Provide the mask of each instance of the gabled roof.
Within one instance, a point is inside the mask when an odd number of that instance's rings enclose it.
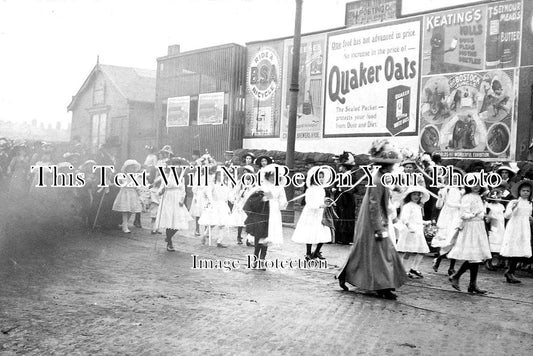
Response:
[[[91,81],[98,72],[103,73],[125,99],[131,101],[153,103],[155,102],[156,86],[156,70],[142,69],[109,65],[97,64],[95,66],[83,84],[68,106],[67,110],[71,111],[75,105],[78,97],[88,86]]]

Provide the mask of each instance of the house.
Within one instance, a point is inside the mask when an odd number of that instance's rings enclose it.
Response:
[[[72,113],[71,138],[79,136],[86,147],[93,153],[105,142],[106,138],[113,136],[118,136],[122,145],[118,159],[122,161],[131,158],[143,161],[145,155],[144,146],[156,143],[156,127],[154,119],[154,107],[156,80],[156,70],[151,70],[100,64],[98,61],[66,109]]]

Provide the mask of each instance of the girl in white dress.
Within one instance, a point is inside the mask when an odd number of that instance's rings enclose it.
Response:
[[[462,225],[458,234],[455,244],[448,254],[449,258],[466,261],[461,266],[458,271],[449,278],[453,288],[460,291],[459,282],[460,277],[466,270],[470,270],[470,283],[467,291],[472,294],[486,294],[487,291],[479,289],[477,285],[477,277],[480,264],[485,260],[491,257],[490,248],[484,222],[485,208],[481,196],[485,188],[478,185],[472,187],[466,186],[464,195],[461,201],[461,213]],[[464,177],[467,182],[471,179],[481,179],[480,173],[469,173]]]
[[[492,256],[492,259],[485,261],[485,265],[488,270],[495,270],[494,261],[499,255],[505,231],[505,219],[504,215],[505,211],[505,207],[501,202],[509,202],[502,199],[502,195],[505,189],[501,188],[495,188],[487,195],[485,204],[486,210],[486,216],[485,220],[488,225],[488,235],[490,248]]]
[[[522,282],[514,277],[516,266],[519,258],[528,258],[532,256],[531,243],[531,232],[530,224],[532,220],[532,204],[531,199],[533,188],[533,181],[529,180],[525,180],[517,183],[511,188],[511,192],[517,199],[508,203],[505,213],[505,218],[509,219],[505,231],[500,252],[501,256],[509,258],[509,266],[504,275],[508,283],[520,283]]]
[[[308,260],[317,258],[324,259],[320,252],[323,243],[327,243],[332,241],[332,230],[328,227],[322,224],[324,209],[326,206],[326,196],[325,189],[321,186],[325,180],[324,174],[330,170],[325,170],[318,172],[320,167],[316,166],[311,168],[307,174],[307,180],[306,184],[308,188],[305,194],[306,204],[303,209],[296,227],[292,236],[292,240],[297,243],[305,243],[307,249],[305,258]],[[312,244],[317,244],[316,249],[312,253]],[[327,181],[331,181],[328,177]]]
[[[254,173],[254,169],[251,165],[247,165],[241,168],[240,172],[242,172],[239,176],[239,180],[233,189],[231,199],[233,204],[229,225],[237,227],[237,243],[242,246],[242,231],[245,226],[245,222],[247,215],[243,209],[245,199],[252,188],[251,186],[242,184],[240,179],[244,173]],[[247,243],[248,245],[248,239],[246,239]]]
[[[219,232],[217,240],[217,247],[225,248],[226,246],[222,244],[224,237],[224,228],[229,225],[230,211],[228,204],[230,193],[230,188],[222,181],[222,173],[219,169],[214,176],[213,181],[210,181],[210,185],[205,190],[207,198],[207,207],[202,213],[198,221],[199,225],[209,226],[213,229],[217,227],[219,228]],[[203,242],[205,243],[205,232],[204,234]]]
[[[422,274],[419,270],[419,266],[425,254],[429,252],[429,248],[425,240],[424,233],[424,225],[429,224],[431,221],[424,221],[422,215],[423,204],[429,200],[429,194],[425,188],[420,186],[411,186],[403,193],[403,200],[404,204],[401,209],[400,220],[407,228],[399,237],[396,248],[398,252],[402,253],[402,257],[405,268],[407,269],[407,259],[414,254],[410,267],[408,275],[411,278],[423,278]]]
[[[167,251],[174,252],[175,250],[172,242],[172,238],[178,230],[188,230],[189,226],[189,223],[192,219],[185,205],[185,183],[183,179],[177,184],[174,178],[168,180],[167,185],[160,188],[159,195],[161,196],[157,216],[155,228],[156,232],[160,228],[166,229],[166,233]],[[170,159],[167,163],[172,166],[178,166],[183,164],[182,159]],[[177,175],[180,176],[180,168],[176,167]],[[170,168],[166,168],[165,170],[170,173]]]
[[[112,210],[122,213],[122,230],[125,234],[131,232],[128,227],[128,223],[131,215],[142,211],[142,207],[139,192],[139,188],[134,186],[130,186],[132,182],[131,178],[128,177],[126,181],[125,186],[121,187],[119,192],[115,198]],[[130,159],[125,162],[121,170],[124,173],[133,173],[138,172],[141,168],[141,164],[135,160]]]

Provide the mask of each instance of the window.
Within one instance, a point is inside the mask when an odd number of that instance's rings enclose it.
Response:
[[[107,113],[96,114],[92,115],[92,123],[91,138],[92,148],[95,152],[105,141],[106,133],[106,129]]]
[[[94,106],[99,105],[103,105],[105,102],[105,84],[104,82],[100,82],[95,84],[93,91],[93,104]]]

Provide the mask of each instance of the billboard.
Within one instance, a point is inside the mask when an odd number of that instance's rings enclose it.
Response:
[[[382,22],[388,20],[395,19],[397,14],[397,0],[358,0],[346,4],[345,23],[346,27],[356,26]]]
[[[388,25],[346,30],[328,34],[327,50],[328,48],[324,107],[324,137],[363,136],[417,135],[417,103],[420,67],[420,51],[421,19],[417,18],[392,23]]]
[[[325,33],[319,35],[301,37],[299,76],[299,86],[297,110],[296,139],[317,139],[321,138],[321,130],[323,115],[322,99],[323,95],[323,83],[325,59]],[[290,87],[292,68],[293,42],[292,39],[285,41],[284,46],[283,71],[282,88],[283,92],[281,106],[281,139],[287,139],[288,123],[290,100]]]
[[[279,137],[280,127],[280,121],[281,101],[282,93],[281,89],[283,46],[283,40],[257,44],[250,44],[248,47],[248,58],[246,88],[246,114],[244,138],[263,137]]]
[[[225,92],[217,92],[213,93],[199,94],[198,101],[198,118],[197,125],[214,125],[223,123],[224,106],[224,102]]]
[[[166,127],[170,127],[189,126],[190,100],[190,96],[183,96],[181,97],[175,97],[167,99],[167,106]]]
[[[515,103],[516,74],[514,69],[497,70],[450,74],[423,78],[420,105],[421,122],[420,147],[422,151],[441,153],[443,158],[461,158],[506,160],[512,158],[514,132],[516,132]]]

